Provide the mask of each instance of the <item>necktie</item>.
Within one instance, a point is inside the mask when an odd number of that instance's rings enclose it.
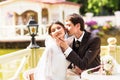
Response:
[[[79,48],[81,43],[80,44],[80,40],[79,42],[78,40],[74,42],[74,45],[73,49],[76,53],[77,52]]]
[[[75,41],[75,47],[78,48],[79,48],[80,44],[80,41],[76,40],[78,41]]]
[[[78,55],[78,51],[81,44],[81,42],[77,40],[75,41],[74,39],[73,45],[73,49]],[[75,68],[75,64],[72,63],[71,65],[73,70]]]

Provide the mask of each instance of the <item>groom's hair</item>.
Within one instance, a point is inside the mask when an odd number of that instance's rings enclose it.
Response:
[[[83,31],[84,29],[84,21],[82,17],[83,16],[78,15],[80,14],[72,13],[74,14],[71,14],[66,17],[66,21],[70,21],[75,25],[79,23],[80,25],[80,30]]]

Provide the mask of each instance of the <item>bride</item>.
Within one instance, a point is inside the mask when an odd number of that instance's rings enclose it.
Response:
[[[55,38],[57,37],[61,38],[60,37],[64,38],[65,33],[64,29],[64,25],[63,24],[59,22],[54,22],[56,23],[51,24],[48,30],[48,33],[51,35],[47,37],[49,38],[46,38],[45,45],[46,47],[44,52],[37,66],[36,70],[34,74],[34,79],[37,80],[65,80],[66,76],[66,72],[69,62],[66,60],[64,55],[59,46],[59,44],[56,44]]]
[[[65,30],[64,26],[61,22],[57,21],[57,22],[51,24],[48,30],[48,32],[49,36],[46,38],[45,43],[45,50],[42,56],[39,61],[37,66],[34,72],[34,80],[78,80],[81,78],[78,75],[72,72],[71,71],[67,72],[67,69],[70,64],[70,62],[66,60],[66,58],[61,49],[59,45],[59,42],[56,43],[56,39],[59,38],[61,39],[64,38],[65,34]],[[74,75],[74,78],[70,77],[69,72],[72,75]]]

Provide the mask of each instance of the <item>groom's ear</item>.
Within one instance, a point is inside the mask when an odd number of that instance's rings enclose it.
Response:
[[[80,23],[77,23],[75,26],[80,29]]]

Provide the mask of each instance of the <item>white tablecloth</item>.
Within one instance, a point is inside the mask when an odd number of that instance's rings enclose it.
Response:
[[[103,75],[97,72],[96,72],[89,74],[88,75],[88,70],[84,71],[81,75],[82,80],[120,80],[120,73],[118,73],[111,75]]]

